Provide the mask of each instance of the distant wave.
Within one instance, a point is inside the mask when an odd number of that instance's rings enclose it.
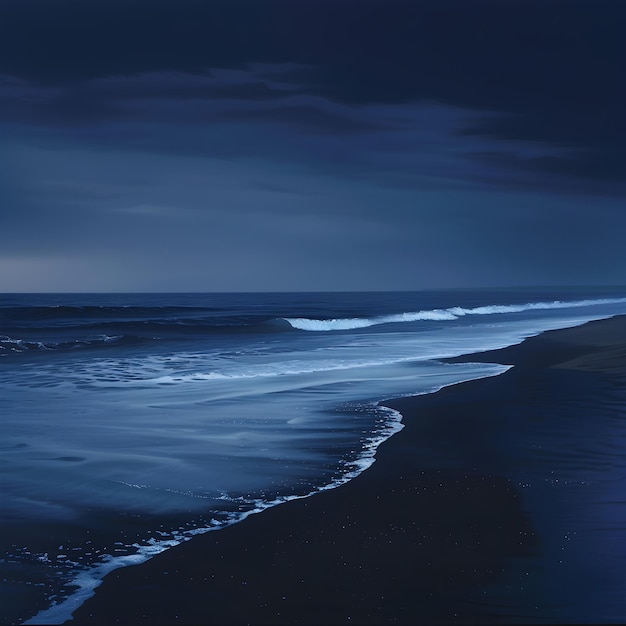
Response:
[[[0,306],[0,329],[9,328],[27,328],[32,331],[53,328],[87,328],[118,325],[119,327],[136,328],[171,326],[177,328],[189,326],[194,327],[219,327],[240,326],[275,321],[275,317],[270,314],[260,314],[256,311],[246,311],[231,307],[201,306],[102,306],[88,305],[82,306],[57,305],[53,306]]]
[[[116,345],[130,345],[144,342],[146,338],[129,336],[111,336],[105,335],[93,338],[86,338],[69,341],[61,341],[57,342],[47,341],[35,341],[23,339],[16,339],[5,335],[0,337],[0,356],[6,355],[10,353],[17,353],[33,351],[57,351],[72,350],[84,348],[95,348],[103,346]]]
[[[259,314],[228,314],[227,310],[195,307],[115,307],[98,306],[18,307],[1,309],[0,356],[39,351],[60,351],[105,348],[142,344],[161,340],[249,334],[260,335],[298,331],[337,331],[358,329],[384,324],[394,324],[421,321],[452,321],[464,316],[506,314],[534,310],[578,308],[626,302],[626,298],[590,299],[570,301],[534,302],[522,304],[492,305],[471,308],[455,307],[389,314],[380,316],[321,319],[302,317],[275,317]],[[52,332],[56,335],[53,340],[48,339]]]
[[[4,318],[8,319],[33,320],[42,320],[76,318],[153,318],[160,318],[167,315],[174,316],[193,311],[207,311],[224,310],[205,307],[157,306],[152,307],[140,306],[97,306],[93,305],[77,306],[55,305],[53,306],[31,306],[3,307],[1,311]]]
[[[505,305],[490,305],[471,308],[456,307],[410,312],[367,318],[312,319],[306,318],[284,318],[294,329],[317,332],[326,331],[348,330],[369,327],[383,324],[422,321],[445,321],[454,320],[467,315],[488,315],[514,313],[532,310],[564,309],[611,304],[626,303],[626,298],[617,298],[615,299],[605,299],[569,301],[536,302],[532,303]]]

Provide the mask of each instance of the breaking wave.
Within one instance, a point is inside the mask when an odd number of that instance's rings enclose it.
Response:
[[[424,321],[445,322],[469,316],[501,315],[535,310],[568,309],[626,303],[626,298],[607,298],[566,301],[534,302],[521,304],[491,305],[470,308],[458,306],[366,317],[354,317],[322,319],[303,317],[280,317],[269,314],[229,314],[216,308],[186,307],[77,307],[73,306],[35,307],[31,310],[27,307],[1,308],[0,313],[0,357],[45,352],[104,349],[186,338],[193,341],[211,336],[221,338],[238,335],[264,335],[297,331],[321,332],[354,330],[385,324],[394,324]]]
[[[447,321],[454,320],[467,315],[489,315],[515,313],[533,310],[542,310],[576,308],[610,304],[626,303],[626,298],[617,298],[615,299],[589,299],[574,301],[564,301],[540,302],[506,305],[490,305],[471,308],[455,307],[402,313],[369,318],[310,319],[306,318],[284,318],[294,329],[317,332],[322,331],[350,330],[384,324],[423,321]]]

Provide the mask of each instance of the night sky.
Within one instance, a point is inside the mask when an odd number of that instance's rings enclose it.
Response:
[[[380,290],[563,284],[602,285],[626,283],[626,1],[617,0],[0,0],[0,291],[273,291]]]

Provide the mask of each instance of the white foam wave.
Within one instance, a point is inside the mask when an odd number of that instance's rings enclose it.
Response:
[[[318,332],[323,331],[349,330],[369,327],[382,324],[421,321],[449,321],[470,315],[488,315],[514,313],[532,310],[542,310],[576,308],[612,304],[626,303],[626,298],[616,298],[614,299],[589,299],[574,301],[562,301],[540,302],[506,305],[490,305],[471,308],[457,307],[419,311],[368,318],[311,319],[305,318],[283,318],[295,329]]]
[[[388,358],[356,360],[352,359],[338,360],[326,359],[313,362],[290,360],[277,363],[252,364],[247,367],[241,366],[228,370],[226,365],[223,371],[197,372],[164,374],[160,376],[151,376],[151,372],[147,372],[142,376],[139,372],[136,376],[116,377],[110,375],[110,380],[101,380],[95,379],[90,383],[96,387],[117,387],[124,385],[131,387],[152,387],[157,384],[163,386],[212,381],[225,383],[256,379],[266,379],[324,373],[391,365],[417,360],[414,355],[409,356],[392,356]]]
[[[355,478],[374,463],[377,449],[386,440],[404,428],[402,414],[394,409],[373,401],[362,407],[373,409],[386,416],[382,428],[365,441],[359,455],[345,464],[344,471],[330,482],[304,494],[280,496],[272,500],[236,498],[224,494],[223,499],[240,502],[251,506],[248,510],[229,513],[222,521],[212,520],[208,525],[187,529],[181,529],[169,533],[161,532],[162,538],[151,538],[143,544],[135,543],[130,546],[137,551],[132,554],[117,555],[105,554],[99,562],[88,568],[75,570],[73,579],[67,583],[67,587],[74,588],[70,595],[41,611],[23,623],[28,625],[37,624],[62,624],[72,619],[73,613],[87,600],[93,596],[107,574],[119,568],[143,563],[159,553],[185,542],[198,535],[221,529],[244,520],[249,516],[292,500],[307,498],[320,492],[337,488]],[[496,365],[482,366],[474,374],[466,375],[444,385],[439,385],[421,393],[433,393],[444,387],[466,380],[498,375],[509,369],[509,366]],[[129,487],[143,489],[147,485],[121,482]]]
[[[159,539],[152,537],[144,544],[134,543],[131,547],[136,549],[136,553],[117,556],[106,554],[99,563],[83,570],[77,570],[73,578],[66,586],[76,588],[68,597],[51,605],[24,622],[25,625],[40,624],[62,624],[72,619],[72,614],[87,600],[93,596],[107,574],[117,569],[132,565],[138,565],[166,550],[188,541],[195,536],[218,530],[242,521],[251,515],[295,499],[307,498],[320,492],[337,488],[355,478],[373,464],[378,447],[390,437],[404,428],[402,414],[394,409],[375,402],[369,405],[386,416],[384,427],[367,440],[359,456],[347,462],[344,472],[329,483],[302,495],[292,495],[280,496],[272,500],[235,498],[224,495],[223,499],[250,504],[251,509],[230,513],[224,521],[218,522],[214,520],[209,525],[162,534],[163,538]],[[445,385],[439,385],[422,393],[433,393],[444,387],[466,380],[497,375],[509,369],[508,366],[492,365],[486,372],[483,365],[480,374],[466,376]],[[147,486],[125,483],[128,487],[143,488]]]
[[[136,549],[136,553],[119,556],[105,554],[101,561],[93,566],[84,570],[76,571],[75,576],[66,586],[76,588],[67,598],[54,604],[22,623],[26,624],[62,624],[72,619],[72,614],[87,600],[93,596],[107,574],[119,568],[143,563],[159,553],[185,542],[198,535],[221,529],[244,520],[251,515],[295,499],[307,498],[319,492],[336,488],[348,482],[360,474],[374,463],[376,450],[381,443],[403,428],[402,415],[396,410],[383,406],[377,406],[377,411],[386,415],[386,423],[378,433],[365,442],[361,455],[356,459],[349,462],[343,474],[329,483],[303,495],[294,495],[280,496],[270,501],[256,499],[251,501],[244,498],[234,498],[224,495],[223,499],[252,504],[250,510],[231,513],[223,522],[212,521],[209,525],[172,533],[162,539],[151,538],[144,544],[134,543],[131,547]],[[123,483],[130,487],[144,488],[147,486],[127,483]]]

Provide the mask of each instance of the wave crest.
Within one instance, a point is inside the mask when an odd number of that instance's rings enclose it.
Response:
[[[489,305],[470,308],[458,307],[453,307],[446,309],[436,309],[367,318],[314,319],[304,318],[282,318],[295,329],[315,332],[326,331],[349,330],[384,324],[420,321],[450,321],[469,315],[489,315],[514,313],[532,310],[541,310],[575,308],[611,304],[626,303],[626,298],[567,301],[540,302],[506,305]]]

